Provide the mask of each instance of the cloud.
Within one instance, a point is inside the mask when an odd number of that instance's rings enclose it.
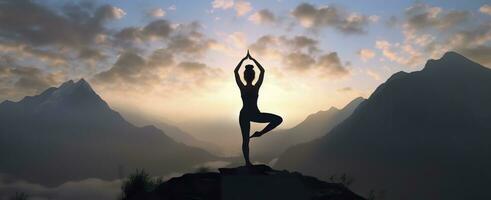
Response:
[[[270,10],[266,9],[262,9],[252,14],[249,18],[249,20],[256,24],[273,24],[276,22],[276,18],[274,14]]]
[[[26,44],[38,47],[45,47],[53,45],[64,47],[69,47],[80,50],[94,44],[98,35],[105,33],[104,23],[110,20],[118,19],[122,17],[126,14],[122,9],[112,6],[106,5],[95,8],[92,4],[86,3],[75,4],[71,3],[64,5],[60,12],[55,11],[38,4],[32,1],[24,0],[12,1],[3,2],[0,8],[0,30],[2,33],[2,38],[10,41],[14,41],[21,44]]]
[[[50,187],[39,184],[17,179],[7,174],[0,174],[0,199],[11,199],[17,192],[25,193],[28,197],[28,199],[39,200],[61,199],[66,200],[99,200],[120,199],[122,192],[121,187],[123,183],[123,179],[107,180],[103,180],[96,178],[90,178],[82,180],[72,181],[68,181],[58,186]],[[209,168],[216,171],[218,168],[227,166],[231,162],[223,161],[211,161],[193,166],[193,169],[197,169],[203,167]],[[166,181],[174,177],[178,177],[184,174],[181,172],[173,172],[164,175],[151,177],[153,179],[159,179]]]
[[[149,16],[157,18],[162,17],[163,17],[167,14],[166,13],[162,8],[156,8],[151,10],[147,13],[148,15]]]
[[[105,8],[109,9],[109,13],[110,13],[108,17],[110,20],[110,18],[119,19],[123,18],[127,13],[122,9],[117,7],[109,6]]]
[[[491,24],[488,22],[483,22],[481,23],[473,24],[469,26],[467,24],[459,23],[455,25],[452,30],[439,30],[441,35],[447,37],[443,37],[438,40],[432,38],[424,45],[422,50],[424,54],[428,54],[433,57],[439,57],[447,51],[460,51],[467,52],[470,56],[477,53],[476,49],[485,50],[484,46],[487,42],[491,41]],[[424,38],[427,34],[423,33],[419,33],[419,38]],[[481,58],[476,61],[480,62],[486,62],[479,56],[476,57]],[[408,34],[407,38],[418,38]],[[411,43],[418,43],[418,41],[416,40]],[[465,29],[461,27],[466,26]],[[452,11],[455,12],[461,12],[459,11]]]
[[[213,68],[204,63],[199,62],[187,61],[183,61],[176,65],[174,69],[176,69],[169,72],[177,76],[172,79],[175,81],[179,87],[186,89],[202,89],[206,90],[209,86],[218,81],[222,80],[223,71],[217,68]]]
[[[369,49],[360,49],[357,53],[361,58],[364,62],[365,62],[371,59],[375,56],[375,52]]]
[[[376,48],[379,49],[384,57],[393,62],[403,65],[407,67],[417,67],[424,63],[428,58],[421,48],[416,46],[411,40],[406,40],[406,42],[402,44],[398,43],[391,43],[385,40],[376,40]]]
[[[374,22],[374,23],[379,21],[380,17],[376,15],[371,15],[368,17],[369,21]]]
[[[252,51],[252,52],[263,55],[263,57],[275,58],[276,56],[277,58],[280,53],[279,51],[276,47],[281,44],[280,43],[279,38],[275,36],[269,35],[264,35],[257,39],[256,42],[252,43],[249,47]]]
[[[173,29],[170,22],[164,19],[160,19],[152,21],[143,27],[126,27],[122,29],[114,35],[115,41],[115,45],[130,44],[137,44],[141,42],[150,40],[155,39],[161,39],[166,38],[172,33]]]
[[[315,59],[310,56],[310,55],[302,53],[297,52],[293,52],[286,55],[283,59],[283,63],[289,67],[301,71],[309,69],[315,62]]]
[[[417,3],[405,9],[404,18],[400,19],[393,16],[386,22],[388,26],[401,28],[405,40],[401,43],[396,42],[392,43],[386,40],[382,39],[376,41],[375,44],[376,49],[380,50],[382,56],[393,62],[409,67],[415,67],[419,66],[426,61],[429,57],[428,55],[433,56],[435,52],[424,52],[431,48],[441,48],[435,46],[437,43],[435,35],[435,31],[437,32],[445,31],[450,32],[463,22],[468,19],[468,13],[459,11],[447,11],[440,8],[421,3]],[[443,36],[438,38],[444,38]]]
[[[189,24],[182,24],[176,27],[175,34],[170,35],[167,46],[168,50],[176,53],[189,55],[194,56],[201,56],[204,52],[208,50],[215,41],[212,39],[210,39],[200,32],[201,26],[198,22],[193,22]]]
[[[161,48],[154,51],[146,58],[134,52],[124,52],[120,55],[115,63],[107,70],[96,74],[92,80],[96,84],[104,89],[116,89],[127,92],[148,92],[156,90],[166,93],[173,92],[177,90],[190,89],[197,86],[205,88],[208,83],[219,80],[222,74],[221,70],[210,67],[204,63],[193,61],[178,61],[181,56],[188,53],[187,50],[177,49],[173,46],[165,48]]]
[[[22,90],[30,90],[41,91],[56,83],[56,77],[52,74],[45,74],[39,69],[31,67],[24,67],[20,68],[13,68],[9,69],[9,73],[13,75],[18,77],[17,81],[14,84],[15,87]]]
[[[99,6],[89,1],[63,3],[59,6],[48,7],[36,1],[24,0],[17,1],[6,1],[1,3],[0,10],[0,43],[1,55],[11,56],[19,63],[30,63],[34,66],[23,66],[43,71],[39,74],[30,79],[23,77],[19,83],[37,82],[40,87],[51,86],[56,81],[44,82],[47,84],[41,84],[40,80],[35,80],[36,77],[43,77],[52,74],[58,81],[58,77],[67,77],[69,72],[73,76],[81,76],[86,73],[90,74],[99,65],[103,63],[108,59],[113,48],[109,48],[112,35],[112,30],[105,27],[109,22],[123,18],[127,14],[123,9],[109,5],[103,5]],[[7,84],[2,90],[6,91],[8,87],[17,88],[20,92],[10,92],[5,98],[15,98],[21,94],[32,94],[38,92],[38,87],[29,91],[20,89],[12,84]]]
[[[399,21],[399,19],[395,16],[391,16],[385,21],[385,25],[388,27],[391,27],[392,28],[397,26]]]
[[[305,36],[293,36],[295,37],[279,36],[280,37],[269,35],[265,35],[259,38],[258,38],[256,42],[250,45],[250,49],[257,53],[266,55],[273,58],[278,56],[278,54],[288,54],[294,52],[298,53],[299,52],[303,52],[306,54],[314,54],[319,52],[320,50],[318,46],[319,42],[312,38]]]
[[[241,32],[234,32],[226,37],[229,37],[227,38],[228,42],[232,44],[236,47],[242,49],[246,48],[247,44],[247,37],[245,33]]]
[[[459,52],[468,57],[474,60],[476,60],[478,61],[489,68],[491,68],[491,57],[488,55],[491,55],[491,46],[480,45],[475,47],[469,48],[462,48],[458,50]]]
[[[403,56],[399,55],[396,51],[393,50],[392,45],[391,43],[385,40],[377,40],[375,43],[376,48],[382,51],[382,55],[389,59],[391,61],[393,61],[400,64],[410,64],[407,59]]]
[[[159,19],[151,22],[143,27],[127,27],[115,34],[115,44],[119,46],[131,47],[136,50],[143,43],[149,41],[156,41],[167,47],[168,51],[183,55],[184,54],[192,56],[200,56],[212,46],[215,41],[205,36],[201,31],[202,26],[197,22],[192,22],[188,24],[180,24],[174,25],[167,20],[163,19]]]
[[[214,0],[212,3],[212,7],[218,9],[228,9],[233,7],[234,3],[234,1],[232,0]]]
[[[36,94],[50,87],[59,83],[64,80],[65,76],[63,73],[57,72],[47,72],[39,68],[31,66],[25,66],[17,64],[14,59],[3,55],[0,59],[0,90],[5,94],[0,97],[5,98],[9,97],[12,99],[18,99],[24,96]]]
[[[426,51],[440,53],[442,52],[437,49],[449,49],[457,51],[470,58],[473,59],[491,69],[491,59],[489,59],[489,55],[491,52],[491,48],[489,44],[491,40],[491,24],[486,23],[465,31],[459,31],[454,34],[441,44],[435,44],[430,48]]]
[[[145,88],[145,92],[152,89],[154,84],[158,84],[159,80],[159,76],[158,75],[160,67],[167,66],[165,63],[159,62],[160,63],[155,62],[155,57],[152,64],[147,63],[145,59],[139,55],[133,52],[123,52],[118,58],[116,62],[106,71],[101,72],[96,75],[90,80],[100,87],[112,89],[117,88],[118,90],[131,91],[137,90]]]
[[[116,87],[124,91],[133,90],[145,89],[145,91],[150,91],[163,88],[158,88],[160,84],[165,82],[167,92],[170,92],[177,87],[181,87],[188,88],[196,86],[201,83],[204,88],[210,79],[219,79],[221,71],[210,67],[203,63],[188,61],[183,61],[176,64],[175,53],[168,49],[156,49],[147,59],[133,52],[125,52],[118,57],[118,59],[110,69],[95,75],[93,79],[95,83],[106,88],[112,88]]]
[[[370,20],[368,16],[362,15],[355,13],[349,13],[339,8],[334,6],[316,7],[314,5],[307,3],[302,3],[297,6],[292,12],[292,16],[304,27],[308,28],[317,29],[325,27],[331,27],[337,30],[347,34],[361,34],[366,32],[365,28],[368,24]]]
[[[235,0],[216,0],[212,1],[212,8],[216,9],[220,9],[224,10],[231,9],[233,8],[236,12],[236,15],[240,17],[246,14],[252,10],[252,6],[250,2],[243,0],[239,0],[235,2],[233,1]]]
[[[55,187],[46,187],[41,185],[23,181],[16,180],[12,182],[7,182],[4,178],[0,177],[0,194],[14,196],[16,192],[25,192],[29,197],[29,199],[43,200],[54,199],[77,200],[83,200],[88,199],[97,200],[116,199],[121,192],[120,188],[122,184],[120,180],[108,181],[92,178],[79,181],[70,181]]]
[[[246,14],[252,10],[252,8],[251,3],[246,1],[240,0],[236,2],[234,8],[236,11],[236,15],[238,16],[242,16]]]
[[[97,60],[103,60],[107,58],[107,55],[103,53],[97,49],[93,48],[84,48],[79,51],[78,58],[84,59]]]
[[[407,8],[403,19],[393,21],[401,25],[404,40],[402,43],[394,42],[390,42],[382,39],[376,41],[375,45],[381,52],[382,56],[393,62],[410,67],[421,66],[427,59],[441,57],[446,51],[455,51],[460,52],[469,57],[474,59],[478,62],[486,64],[490,61],[481,55],[481,51],[486,52],[489,40],[491,42],[491,24],[486,21],[480,21],[475,19],[476,15],[471,15],[468,11],[454,10],[446,10],[439,7],[421,3],[417,3]],[[469,21],[477,22],[475,23],[464,23]]]
[[[448,39],[445,43],[452,46],[460,48],[466,47],[467,48],[474,46],[479,46],[491,41],[491,23],[487,22],[489,23],[484,23],[466,30],[454,32]]]
[[[45,50],[40,48],[36,48],[25,44],[11,43],[6,42],[4,43],[0,42],[0,51],[9,54],[15,54],[16,59],[23,59],[27,60],[31,58],[34,58],[40,61],[48,63],[53,66],[58,66],[66,64],[67,61],[66,56],[49,50]],[[90,49],[81,49],[79,57],[86,59],[90,58],[96,54],[100,56],[105,56],[99,51],[87,52],[84,50],[90,51]]]
[[[295,37],[282,36],[264,35],[255,42],[250,45],[251,51],[255,54],[260,54],[264,57],[267,57],[273,60],[279,60],[286,68],[295,72],[301,72],[306,73],[310,72],[319,74],[323,77],[335,78],[339,78],[349,74],[349,70],[342,63],[336,52],[325,52],[319,48],[319,42],[315,39],[305,36],[293,36]]]
[[[337,89],[337,92],[345,93],[350,92],[354,91],[353,90],[353,88],[349,87],[345,87]]]
[[[142,32],[141,34],[141,29],[134,27],[128,27],[124,28],[114,35],[117,40],[117,43],[130,42],[136,42],[142,39],[143,37]]]
[[[380,81],[381,80],[381,76],[376,72],[372,70],[368,69],[366,70],[366,74],[372,78],[377,81]]]
[[[290,47],[294,51],[298,51],[305,50],[309,53],[312,54],[320,51],[318,46],[319,42],[317,40],[304,36],[296,36],[291,39],[289,39],[284,36],[283,36],[279,38],[283,43]]]
[[[158,49],[153,52],[148,59],[148,65],[150,65],[152,67],[166,67],[174,65],[175,61],[174,58],[174,54],[167,49],[163,48],[159,49]]]
[[[199,59],[218,42],[211,39],[201,32],[202,26],[198,22],[194,22],[181,24],[176,24],[164,19],[159,19],[150,22],[142,27],[130,27],[124,28],[113,36],[114,42],[126,48],[122,48],[116,61],[110,67],[103,71],[95,74],[92,79],[96,86],[103,92],[109,92],[113,95],[118,95],[139,94],[143,92],[147,95],[169,95],[178,92],[194,90],[193,92],[200,91],[206,89],[207,85],[221,79],[221,71],[200,62]],[[155,49],[149,48],[146,49],[142,46],[157,46],[158,43],[159,48]],[[236,34],[237,38],[241,34]]]
[[[327,53],[319,57],[317,64],[325,73],[327,76],[341,77],[349,74],[349,72],[346,68],[341,62],[336,52],[330,52],[332,53]]]
[[[479,12],[483,13],[484,14],[491,15],[491,6],[487,4],[485,4],[479,8]]]
[[[439,7],[434,7],[427,4],[418,3],[406,9],[405,14],[407,18],[407,26],[412,29],[419,30],[430,28],[436,28],[441,30],[445,30],[456,26],[468,20],[469,12],[465,11],[445,11]]]
[[[188,71],[199,71],[203,70],[207,68],[207,65],[203,63],[193,62],[189,62],[185,61],[178,64],[177,67],[178,67],[183,70]]]
[[[131,52],[125,52],[119,56],[115,64],[107,71],[102,72],[96,75],[94,79],[99,82],[108,83],[126,83],[130,84],[146,80],[145,74],[151,74],[148,70],[147,72],[148,66],[145,60],[140,56],[135,53]]]
[[[151,22],[142,29],[142,31],[143,35],[150,38],[153,37],[164,38],[170,35],[171,31],[172,31],[172,27],[169,21],[161,19],[162,20],[156,20]]]

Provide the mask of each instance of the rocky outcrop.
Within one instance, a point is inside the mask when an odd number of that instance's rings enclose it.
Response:
[[[364,198],[352,192],[342,184],[338,183],[328,183],[317,179],[313,177],[305,176],[297,172],[280,171],[272,169],[268,166],[264,165],[257,165],[250,167],[224,168],[219,169],[219,172],[206,172],[202,173],[186,174],[180,177],[173,178],[157,186],[153,193],[152,198],[169,200],[180,199],[189,199],[216,200],[221,199],[225,200],[232,199],[236,200],[247,199],[261,200],[262,199],[303,200],[317,199],[334,200],[354,200],[358,199],[363,200]]]

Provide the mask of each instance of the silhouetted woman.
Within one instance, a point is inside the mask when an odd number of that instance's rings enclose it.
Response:
[[[260,88],[264,78],[264,69],[257,60],[251,57],[248,50],[246,57],[242,59],[234,70],[236,82],[241,91],[241,95],[243,106],[240,112],[239,121],[243,139],[242,148],[244,158],[247,165],[252,165],[249,159],[249,139],[255,137],[259,137],[270,131],[276,127],[282,122],[282,118],[280,116],[268,113],[264,113],[260,112],[257,106],[258,94]],[[242,64],[246,59],[251,59],[259,69],[260,71],[259,77],[254,86],[252,83],[255,78],[255,73],[253,69],[253,65],[245,65],[244,78],[246,83],[245,86],[241,80],[239,73],[239,70]],[[265,123],[269,123],[264,129],[260,131],[256,131],[252,136],[249,136],[250,132],[250,122]]]

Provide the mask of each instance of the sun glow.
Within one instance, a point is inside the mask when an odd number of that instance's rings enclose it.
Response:
[[[242,106],[240,92],[236,84],[231,70],[223,73],[230,77],[221,77],[219,82],[212,83],[203,88],[197,87],[191,88],[187,91],[157,92],[165,90],[165,86],[159,85],[154,85],[152,91],[137,93],[133,93],[126,91],[100,90],[100,92],[103,98],[107,100],[109,104],[120,110],[131,110],[135,112],[140,112],[154,116],[161,116],[167,118],[171,118],[173,122],[182,123],[197,123],[205,121],[224,120],[238,120],[238,114]],[[280,128],[286,128],[294,126],[303,120],[310,114],[314,113],[320,110],[326,110],[333,106],[340,108],[359,94],[354,94],[340,95],[337,89],[338,82],[334,81],[316,78],[316,76],[298,76],[294,74],[287,74],[271,67],[265,66],[266,70],[266,76],[263,85],[259,92],[258,106],[262,112],[267,112],[276,113],[284,118],[284,122]]]

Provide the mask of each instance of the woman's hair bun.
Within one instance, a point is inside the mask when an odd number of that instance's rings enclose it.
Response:
[[[252,70],[254,66],[252,65],[246,65],[245,68],[247,70]]]

